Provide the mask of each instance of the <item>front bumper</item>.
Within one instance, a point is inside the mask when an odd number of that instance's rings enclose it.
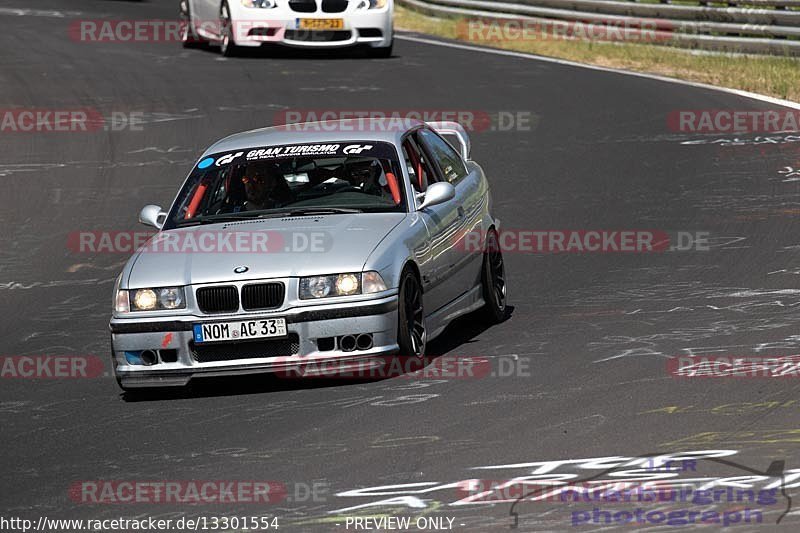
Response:
[[[313,48],[334,48],[358,45],[368,45],[374,47],[386,47],[391,45],[393,34],[392,9],[388,6],[381,9],[356,9],[352,6],[342,13],[326,13],[322,12],[306,13],[294,12],[287,8],[278,8],[265,10],[243,8],[234,13],[233,35],[235,43],[240,46],[258,46],[268,43],[294,47]],[[342,19],[344,27],[340,30],[300,30],[299,25],[300,19]]]
[[[311,363],[351,362],[394,353],[399,349],[396,338],[397,326],[397,294],[378,299],[349,303],[345,307],[340,304],[305,306],[278,312],[195,316],[180,316],[173,319],[160,318],[111,319],[110,326],[115,374],[122,388],[176,386],[186,385],[192,378],[256,373],[298,370]],[[288,339],[263,339],[259,341],[227,342],[199,347],[194,344],[192,326],[199,323],[250,320],[281,317],[286,319]],[[368,334],[372,337],[371,348],[343,351],[339,341],[342,336]],[[140,352],[145,350],[152,351],[157,355],[156,363],[148,366],[130,363],[125,352]],[[254,350],[266,349],[266,354],[253,356],[255,342],[264,342]],[[210,358],[207,346],[214,346]]]

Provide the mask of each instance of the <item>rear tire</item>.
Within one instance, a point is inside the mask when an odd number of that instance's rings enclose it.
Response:
[[[506,287],[504,263],[496,230],[490,230],[487,234],[485,249],[483,255],[483,264],[481,275],[483,297],[485,304],[482,311],[487,320],[492,324],[502,322],[506,317]]]
[[[402,271],[398,303],[398,327],[397,338],[401,357],[406,357],[420,359],[424,358],[427,339],[421,285],[417,276],[409,267]]]

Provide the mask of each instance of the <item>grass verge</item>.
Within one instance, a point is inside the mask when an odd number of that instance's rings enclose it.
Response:
[[[655,74],[691,81],[744,90],[793,101],[800,102],[800,58],[786,57],[700,53],[666,46],[629,43],[614,43],[571,40],[497,40],[477,42],[467,40],[458,30],[459,24],[464,25],[464,19],[436,18],[396,5],[394,27],[497,48],[525,52],[589,64]]]

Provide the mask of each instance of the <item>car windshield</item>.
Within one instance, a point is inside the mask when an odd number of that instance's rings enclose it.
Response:
[[[355,141],[326,144],[305,144],[259,147],[239,151],[218,153],[201,160],[188,178],[170,212],[165,228],[226,221],[231,219],[279,216],[290,214],[321,213],[404,212],[406,204],[402,176],[394,147],[390,143]]]

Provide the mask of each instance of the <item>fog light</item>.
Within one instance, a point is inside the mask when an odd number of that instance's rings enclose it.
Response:
[[[141,351],[125,351],[124,353],[127,363],[131,365],[142,365],[144,364],[141,357]]]

